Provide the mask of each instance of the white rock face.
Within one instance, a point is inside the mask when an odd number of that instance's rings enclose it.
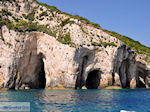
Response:
[[[40,25],[45,25],[52,32],[49,35],[38,31],[24,31],[20,32],[13,29],[9,29],[6,25],[0,25],[0,87],[3,88],[21,89],[30,88],[51,88],[55,87],[66,88],[74,88],[78,89],[84,88],[93,89],[102,88],[114,85],[121,86],[124,88],[149,87],[150,83],[150,73],[148,63],[143,62],[139,55],[137,55],[120,41],[116,38],[106,33],[100,29],[98,29],[77,19],[72,18],[68,15],[62,14],[37,4],[36,2],[23,0],[20,0],[17,2],[20,7],[19,10],[17,5],[13,2],[0,2],[0,11],[4,9],[12,13],[13,16],[9,16],[7,17],[10,21],[15,22],[16,20],[12,18],[16,17],[27,22],[31,22],[22,16],[25,14],[26,15],[30,13],[34,10],[34,19],[32,23],[36,23],[36,22]],[[70,36],[69,38],[70,40],[68,44],[64,44],[58,41],[60,37],[66,36],[66,34]],[[91,44],[94,43],[99,44],[104,43],[109,44],[105,46],[95,45]],[[41,16],[46,10],[46,16]],[[112,43],[115,45],[108,45]],[[11,6],[7,8],[6,6]]]
[[[37,32],[31,32],[21,33],[15,32],[12,30],[8,30],[6,26],[2,26],[2,33],[4,38],[3,42],[1,39],[0,49],[1,53],[0,61],[1,69],[2,74],[0,75],[6,80],[3,80],[4,87],[6,86],[10,87],[10,88],[15,86],[17,88],[16,86],[20,87],[24,84],[30,84],[28,85],[29,87],[31,83],[32,88],[38,88],[38,82],[41,80],[38,80],[39,75],[38,77],[40,66],[40,60],[42,60],[44,64],[44,68],[46,81],[46,87],[54,87],[62,85],[65,87],[68,87],[75,88],[77,76],[78,72],[80,72],[80,66],[82,65],[82,61],[85,56],[89,57],[88,58],[86,66],[83,74],[84,74],[85,79],[83,80],[86,80],[89,71],[91,71],[95,69],[100,69],[105,74],[112,75],[110,74],[113,70],[112,66],[113,59],[117,49],[116,47],[106,47],[108,48],[100,47],[92,47],[94,46],[89,47],[85,46],[86,47],[74,48],[70,47],[67,45],[62,44],[55,39],[55,38],[43,33]]]

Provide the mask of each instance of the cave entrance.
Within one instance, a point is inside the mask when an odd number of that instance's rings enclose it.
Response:
[[[38,65],[38,69],[37,70],[39,71],[37,75],[38,79],[38,88],[44,89],[46,85],[46,80],[45,73],[44,64],[42,56],[41,55],[39,61]]]
[[[98,89],[98,87],[100,83],[100,71],[98,70],[94,70],[90,72],[89,72],[88,76],[86,80],[86,88],[89,89]]]
[[[136,87],[137,85],[137,88],[146,88],[146,86],[144,81],[145,80],[140,77],[138,77],[137,83]]]

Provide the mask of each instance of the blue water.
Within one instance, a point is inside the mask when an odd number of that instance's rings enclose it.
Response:
[[[150,112],[150,90],[142,89],[144,90],[128,90],[124,89],[126,90],[27,90],[7,91],[0,91],[0,102],[30,102],[31,106],[31,112],[119,112],[122,110],[138,112]]]

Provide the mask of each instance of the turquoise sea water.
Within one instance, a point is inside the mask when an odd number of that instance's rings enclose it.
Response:
[[[144,90],[130,90],[124,89],[126,90],[121,89],[123,90],[28,90],[8,91],[0,91],[0,102],[30,102],[31,106],[31,112],[150,112],[150,90],[142,89]]]

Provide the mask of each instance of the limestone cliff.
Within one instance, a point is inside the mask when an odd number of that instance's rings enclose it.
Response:
[[[117,36],[112,34],[112,32],[107,31],[103,29],[98,25],[78,16],[73,16],[62,12],[56,8],[52,6],[48,6],[45,4],[41,4],[34,0],[2,0],[0,3],[0,87],[3,88],[19,89],[34,88],[51,88],[55,87],[66,88],[73,88],[80,89],[85,86],[88,89],[92,89],[103,88],[109,86],[115,85],[120,86],[124,88],[149,88],[150,84],[150,65],[149,56],[150,48],[144,47],[147,51],[143,53],[140,52],[136,53],[135,47],[131,48],[125,42],[120,40]]]

